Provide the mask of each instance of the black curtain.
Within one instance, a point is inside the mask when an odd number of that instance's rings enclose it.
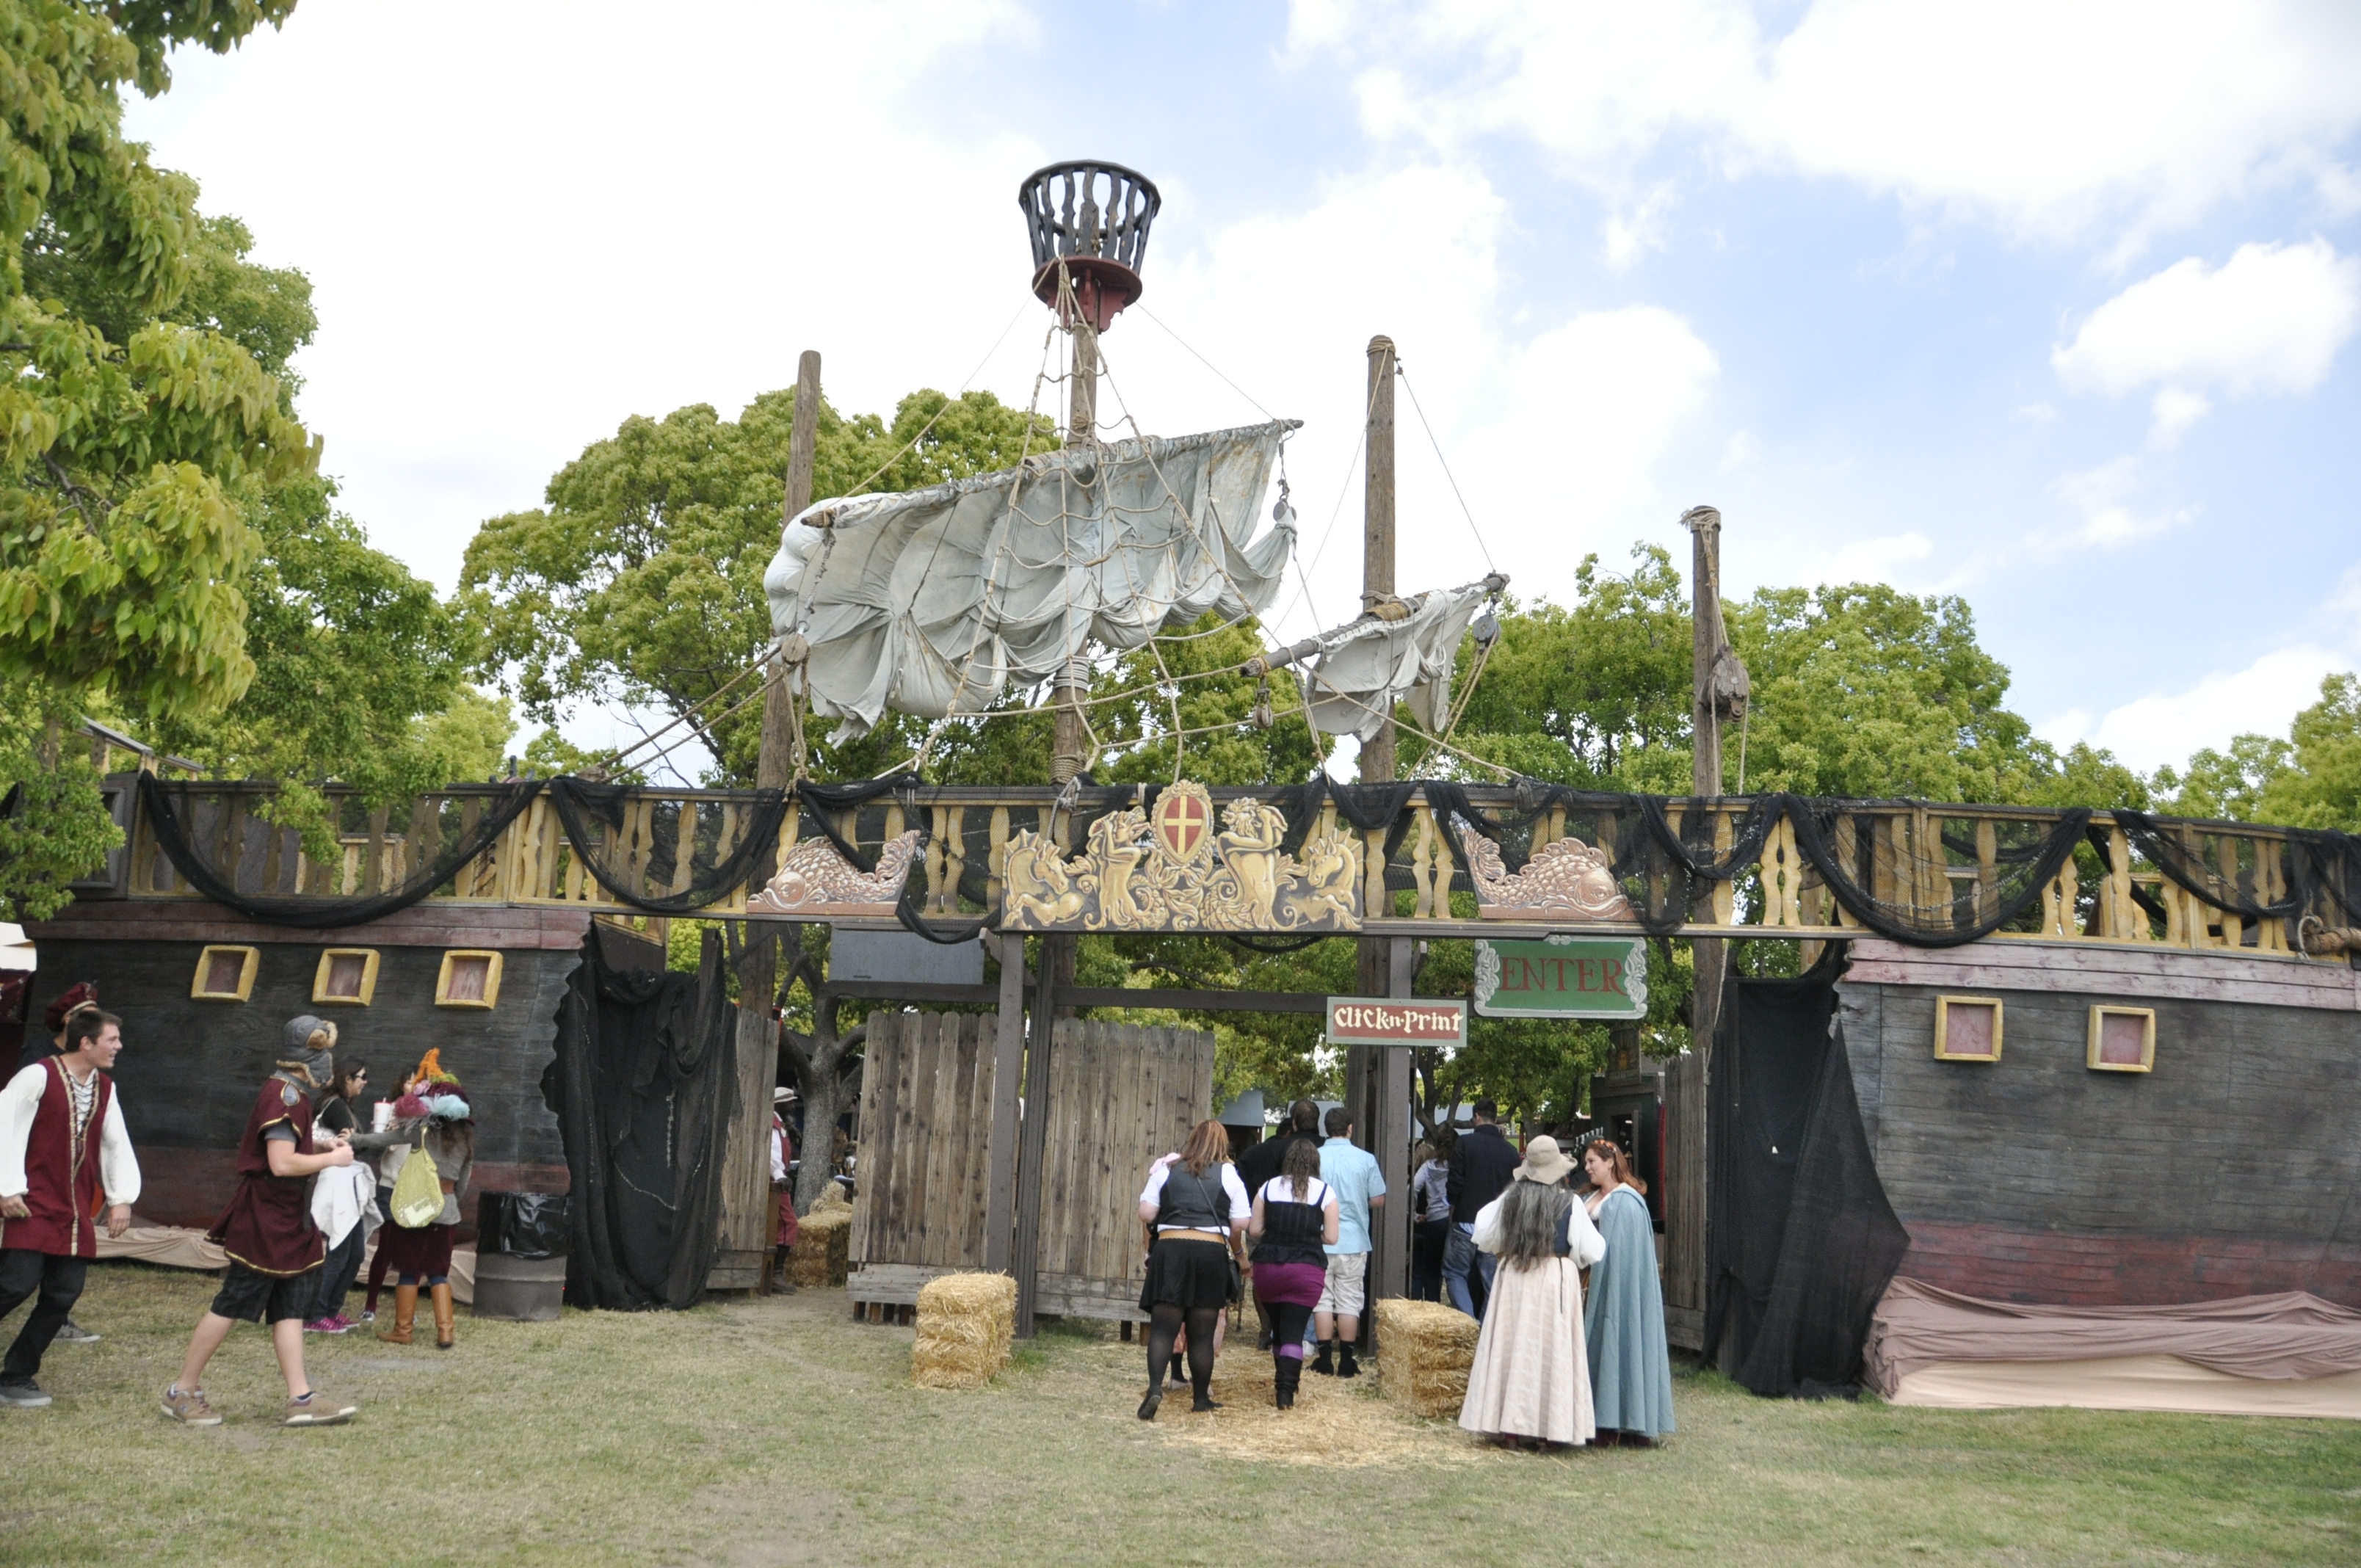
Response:
[[[701,1299],[717,1252],[726,1130],[736,1094],[731,1069],[735,1015],[728,999],[721,934],[706,929],[697,974],[609,969],[588,940],[558,1013],[557,1056],[544,1078],[544,1092],[560,1122],[571,1179],[566,1299],[577,1307],[618,1310],[686,1309]]]
[[[1836,1006],[1835,979],[1842,971],[1841,949],[1834,947],[1812,972],[1797,980],[1732,980],[1725,990],[1714,1051],[1708,1131],[1710,1161],[1706,1358],[1734,1368],[1735,1379],[1760,1395],[1829,1392],[1858,1384],[1870,1317],[1906,1250],[1909,1237],[1887,1201],[1863,1129]]]

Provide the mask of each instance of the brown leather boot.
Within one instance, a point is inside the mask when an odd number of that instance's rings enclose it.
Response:
[[[456,1343],[456,1312],[452,1287],[446,1282],[432,1286],[431,1297],[433,1315],[435,1326],[437,1349],[448,1351]]]
[[[401,1345],[412,1344],[418,1300],[418,1287],[404,1284],[395,1287],[394,1321],[390,1327],[380,1327],[377,1336],[383,1342]]]

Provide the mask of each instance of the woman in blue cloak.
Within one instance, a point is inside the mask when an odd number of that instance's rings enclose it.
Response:
[[[1604,1259],[1592,1270],[1585,1319],[1588,1366],[1592,1380],[1598,1442],[1645,1445],[1675,1429],[1668,1346],[1653,1227],[1641,1184],[1622,1150],[1608,1136],[1593,1140],[1584,1157],[1593,1190],[1586,1203],[1607,1245]]]

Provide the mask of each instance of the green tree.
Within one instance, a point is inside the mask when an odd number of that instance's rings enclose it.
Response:
[[[487,521],[468,546],[460,582],[469,613],[483,630],[481,669],[506,681],[530,718],[551,724],[578,702],[620,704],[690,720],[684,728],[719,761],[714,782],[751,783],[759,751],[760,698],[727,713],[754,688],[750,679],[707,709],[715,692],[746,670],[772,635],[762,578],[778,547],[795,393],[789,389],[759,396],[731,422],[700,403],[655,420],[635,415],[552,477],[543,508]],[[1052,438],[1049,427],[979,391],[954,400],[925,389],[902,399],[891,425],[871,414],[846,418],[823,400],[818,411],[814,496],[917,488],[1015,465],[1029,443],[1037,451]],[[832,744],[825,720],[814,728],[815,771],[829,776],[866,777],[909,752],[924,729],[903,718],[857,744]]]
[[[36,916],[63,902],[63,886],[115,839],[85,763],[62,740],[63,730],[93,707],[150,721],[221,710],[252,681],[239,583],[258,547],[242,512],[258,493],[310,471],[315,454],[281,387],[235,334],[268,331],[260,311],[192,323],[173,314],[236,236],[199,218],[193,181],[156,169],[121,133],[122,87],[163,91],[166,50],[178,42],[226,51],[256,26],[282,20],[292,0],[137,0],[107,8],[64,0],[0,0],[0,201],[12,237],[0,255],[0,706],[17,720],[0,745],[0,767],[23,788],[0,839],[0,901]]]
[[[2183,815],[2361,833],[2361,675],[2345,673],[2329,675],[2322,684],[2320,700],[2296,715],[2286,740],[2252,732],[2233,737],[2226,752],[2209,748],[2197,751],[2184,769],[2160,769],[2154,784],[2173,812]]]

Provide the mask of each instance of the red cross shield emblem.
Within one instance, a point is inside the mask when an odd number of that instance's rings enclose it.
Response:
[[[1168,858],[1183,863],[1195,860],[1209,850],[1213,818],[1211,798],[1201,784],[1186,780],[1160,793],[1152,815],[1152,824],[1159,846]]]

